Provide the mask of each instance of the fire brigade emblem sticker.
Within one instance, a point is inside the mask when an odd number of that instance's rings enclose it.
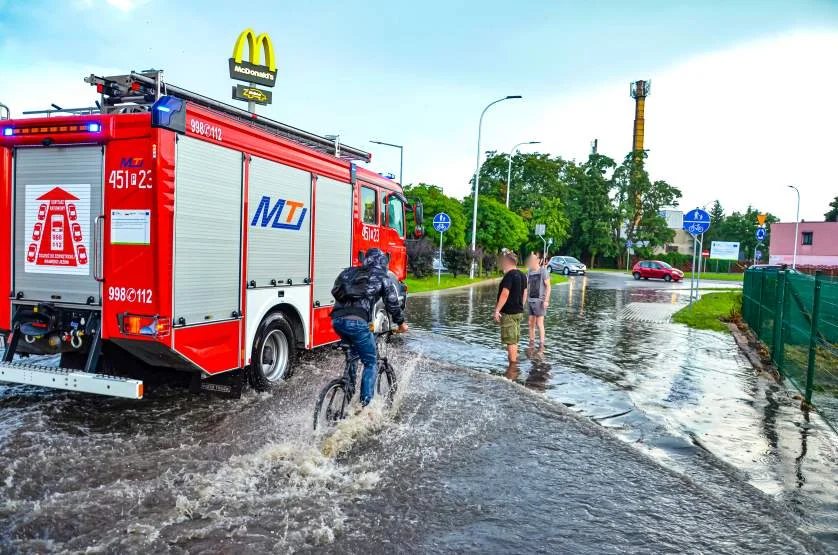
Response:
[[[68,275],[90,275],[90,222],[91,184],[61,185],[27,185],[25,189],[25,216],[24,255],[25,259],[24,270],[28,273],[63,274]]]

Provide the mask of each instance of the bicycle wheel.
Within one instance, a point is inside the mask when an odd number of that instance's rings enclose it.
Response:
[[[392,404],[394,398],[397,391],[397,383],[395,371],[391,367],[386,359],[380,359],[378,376],[376,383],[376,394],[384,398],[388,406]]]
[[[319,424],[328,425],[333,425],[346,417],[346,412],[348,408],[351,398],[347,393],[344,380],[339,378],[331,381],[323,388],[318,398],[314,413],[313,424],[313,428],[316,430]]]

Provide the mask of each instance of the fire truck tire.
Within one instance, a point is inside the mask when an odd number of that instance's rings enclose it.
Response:
[[[296,342],[292,327],[283,314],[276,312],[265,317],[255,335],[250,367],[247,373],[250,385],[257,391],[267,391],[274,385],[289,378],[292,374],[296,351]]]

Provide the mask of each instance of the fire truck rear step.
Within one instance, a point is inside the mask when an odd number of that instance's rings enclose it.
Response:
[[[133,399],[141,399],[143,395],[143,381],[62,368],[30,364],[20,361],[14,362],[0,362],[0,382],[6,382],[31,385]]]

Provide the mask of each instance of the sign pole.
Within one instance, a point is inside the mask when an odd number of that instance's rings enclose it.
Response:
[[[440,236],[439,254],[438,263],[438,287],[441,283],[441,274],[442,264],[443,242],[443,237],[444,231],[440,231]]]
[[[698,300],[698,291],[700,286],[700,282],[702,270],[703,260],[703,238],[704,234],[702,233],[700,236],[700,240],[699,249],[702,255],[698,259],[698,271],[696,283],[696,300]]]

